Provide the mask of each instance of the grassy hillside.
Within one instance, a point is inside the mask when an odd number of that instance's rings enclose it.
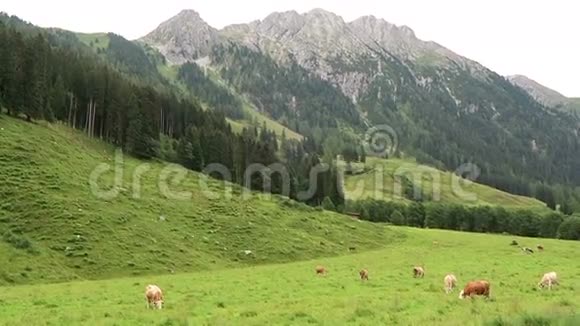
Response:
[[[318,210],[280,198],[256,195],[244,200],[240,195],[242,189],[234,185],[232,200],[224,197],[224,183],[213,180],[208,180],[208,189],[219,195],[219,199],[208,199],[204,194],[199,174],[193,173],[158,162],[144,162],[125,156],[121,183],[116,185],[120,192],[115,198],[101,199],[92,194],[89,182],[92,171],[104,164],[112,169],[97,180],[102,189],[109,190],[114,178],[115,152],[114,148],[61,125],[33,124],[0,115],[0,267],[0,284],[31,283],[190,271],[298,260],[349,253],[349,248],[354,247],[356,251],[377,248],[397,239],[397,232],[385,231],[371,224],[356,221],[344,216]],[[189,199],[168,199],[162,189],[165,183],[171,192],[192,192]],[[150,168],[142,174],[140,196],[133,198],[138,193],[132,181],[139,168]],[[176,175],[180,172],[186,174],[182,182]],[[169,182],[164,182],[163,169],[169,177]]]
[[[547,250],[530,255],[523,254],[517,247],[508,246],[513,237],[443,231],[393,228],[405,235],[404,240],[385,249],[355,255],[293,263],[189,274],[128,278],[104,281],[4,288],[0,305],[1,323],[12,324],[171,325],[284,325],[293,324],[344,325],[561,325],[577,325],[580,321],[580,262],[577,258],[580,243],[554,240],[541,240]],[[458,289],[447,296],[443,291],[443,277],[450,272],[456,274],[460,288],[471,279],[488,279],[491,284],[491,299],[458,300]],[[151,282],[160,285],[165,293],[165,309],[161,311],[146,310],[143,294],[144,287]],[[536,285],[543,273],[554,270],[558,273],[561,285],[550,291],[537,289]],[[424,280],[411,278],[411,267],[416,264],[424,264],[426,272]],[[313,268],[318,264],[322,264],[330,270],[326,277],[316,276]],[[359,280],[357,272],[361,268],[369,268],[370,280],[364,283]],[[516,238],[523,245],[534,246],[540,239]]]
[[[438,177],[440,181],[440,201],[446,203],[474,205],[499,205],[507,207],[538,209],[546,209],[545,204],[532,198],[514,195],[501,191],[491,187],[475,183],[469,185],[462,182],[461,189],[476,196],[476,200],[465,200],[459,192],[454,192],[452,186],[452,173],[442,171],[426,166],[417,164],[414,160],[406,159],[392,159],[386,160],[375,158],[369,158],[364,166],[354,166],[359,169],[359,174],[348,176],[345,182],[347,197],[353,200],[357,199],[370,198],[390,200],[407,201],[407,200],[394,195],[395,183],[395,175],[408,175],[412,180],[414,174],[423,175],[421,187],[428,194],[433,194],[433,181]],[[383,170],[382,185],[380,175],[376,172]]]
[[[97,49],[106,50],[109,46],[109,40],[110,42],[109,36],[105,33],[76,33],[79,40],[86,45],[92,48],[96,51]]]

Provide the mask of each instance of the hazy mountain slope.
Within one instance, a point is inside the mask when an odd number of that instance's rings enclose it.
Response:
[[[507,76],[509,81],[527,91],[533,98],[547,107],[559,109],[568,112],[576,112],[580,110],[580,105],[577,99],[572,98],[568,98],[558,92],[543,85],[523,75],[514,75],[512,76]]]
[[[522,75],[513,75],[507,77],[509,81],[518,86],[522,88],[532,95],[537,101],[549,107],[553,107],[564,104],[568,99],[563,95],[554,90],[550,89],[527,77]]]

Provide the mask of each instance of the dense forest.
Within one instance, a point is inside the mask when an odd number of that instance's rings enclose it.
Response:
[[[243,106],[241,101],[233,95],[225,88],[213,82],[201,68],[194,63],[185,63],[178,69],[178,79],[184,83],[192,94],[196,96],[202,101],[206,103],[212,108],[224,113],[227,117],[235,119],[240,119],[244,118]]]

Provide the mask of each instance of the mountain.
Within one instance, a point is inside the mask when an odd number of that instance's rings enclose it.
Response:
[[[580,109],[580,105],[578,99],[568,98],[560,93],[541,84],[523,75],[513,75],[507,77],[509,81],[525,90],[537,101],[548,107],[560,109],[567,111],[574,112]]]
[[[481,181],[504,190],[513,191],[523,183],[546,182],[551,183],[580,184],[580,175],[573,169],[580,161],[580,146],[577,136],[577,122],[563,114],[547,108],[524,91],[493,71],[436,43],[420,40],[409,27],[395,25],[373,16],[366,16],[347,23],[339,15],[320,9],[300,14],[294,11],[272,13],[263,19],[244,24],[231,25],[219,30],[211,29],[196,13],[180,14],[164,23],[150,35],[159,35],[153,43],[150,36],[139,40],[163,52],[172,49],[167,59],[176,64],[193,60],[213,72],[218,79],[246,98],[261,112],[295,131],[328,145],[336,134],[328,129],[337,128],[343,135],[361,137],[370,126],[387,124],[396,132],[399,152],[416,157],[421,162],[454,170],[466,162],[474,163],[481,168]],[[190,25],[203,26],[196,30],[181,28],[184,19],[191,19]]]

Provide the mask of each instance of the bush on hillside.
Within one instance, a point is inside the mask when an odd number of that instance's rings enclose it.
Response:
[[[11,231],[8,231],[4,233],[3,238],[4,241],[10,244],[17,249],[29,250],[32,246],[31,242],[23,236],[21,235],[16,234]]]
[[[572,216],[563,221],[558,230],[558,238],[562,239],[571,240],[580,240],[580,216]]]

